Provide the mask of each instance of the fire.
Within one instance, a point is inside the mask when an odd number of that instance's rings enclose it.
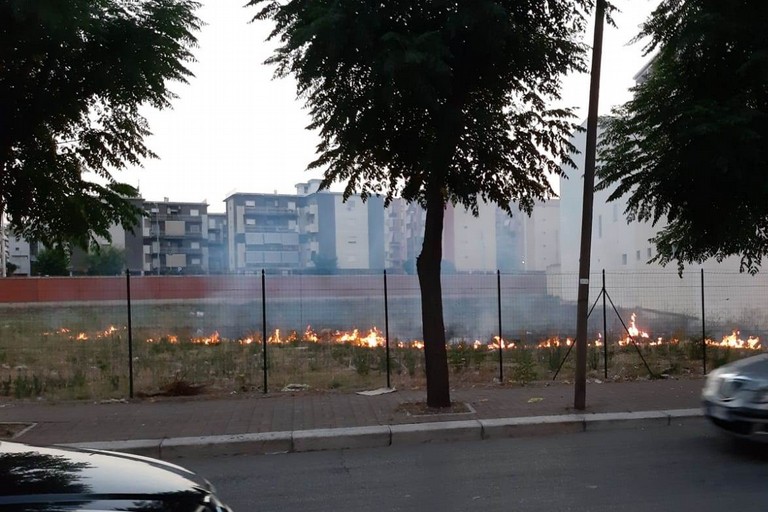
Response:
[[[720,343],[710,339],[705,340],[707,344],[714,346],[742,349],[758,350],[762,348],[761,345],[760,338],[756,336],[749,336],[747,340],[740,339],[740,331],[735,330],[729,335],[724,336]]]
[[[310,328],[312,327],[308,325],[304,333],[303,338],[304,341],[313,342],[315,343],[318,342],[318,337],[316,333]]]
[[[403,349],[411,348],[418,349],[420,350],[424,348],[424,344],[423,341],[415,340],[413,340],[409,342],[397,342],[397,347]]]
[[[166,342],[172,344],[177,344],[178,342],[178,337],[175,335],[165,335],[156,340],[156,339],[152,338],[148,338],[144,341],[147,343]]]
[[[98,337],[105,337],[109,336],[118,331],[118,328],[114,326],[109,326],[107,329],[100,333]]]
[[[283,340],[282,340],[280,336],[280,330],[276,329],[273,335],[269,336],[268,340],[268,343],[275,344],[282,344],[287,342]]]
[[[360,340],[362,346],[366,346],[370,348],[380,347],[386,345],[386,340],[382,337],[380,332],[374,327],[369,331],[369,334]]]
[[[193,338],[191,341],[196,344],[211,345],[216,345],[221,343],[221,337],[217,331],[207,337],[203,337]]]
[[[635,313],[632,313],[627,331],[628,332],[627,336],[618,340],[618,344],[621,346],[626,346],[631,345],[633,341],[638,342],[637,338],[646,339],[651,339],[648,333],[639,329],[636,324],[636,319],[637,317]],[[655,343],[651,342],[647,343],[652,345]]]
[[[367,348],[385,347],[386,339],[382,332],[374,326],[365,333],[356,328],[350,331],[333,331],[323,330],[318,335],[309,324],[303,332],[291,331],[287,336],[277,328],[266,340],[271,344],[307,343],[328,344],[344,344]],[[626,336],[618,341],[618,346],[628,346],[634,342],[646,346],[674,345],[681,342],[675,338],[652,337],[637,326],[637,315],[632,313]],[[762,350],[761,338],[752,335],[743,340],[738,329],[718,341],[706,339],[707,345],[721,347],[749,350]],[[43,336],[60,335],[65,339],[80,341],[90,341],[107,338],[126,328],[111,325],[104,330],[91,332],[78,332],[75,336],[70,329],[63,327],[51,332],[42,332]],[[249,345],[263,341],[260,335],[251,334],[239,339],[223,339],[217,330],[210,335],[184,338],[184,342],[203,345],[217,345],[227,342]],[[494,336],[488,343],[476,339],[472,342],[462,342],[476,350],[516,349],[517,345],[513,342]],[[537,343],[536,348],[541,349],[564,347],[571,347],[575,342],[570,338],[551,337]],[[146,343],[162,342],[176,345],[180,342],[178,335],[168,334],[157,338],[145,338]],[[396,346],[402,349],[424,349],[424,343],[421,339],[409,341],[396,341]],[[604,347],[606,340],[603,333],[598,333],[597,339],[588,342],[589,347]],[[455,343],[452,339],[449,344]]]
[[[508,349],[515,348],[515,343],[506,341],[502,339],[500,340],[499,336],[494,336],[492,342],[488,344],[488,350],[498,350],[501,345],[501,349]],[[477,339],[473,345],[474,348],[478,348],[480,343]]]
[[[348,343],[352,342],[358,338],[359,334],[357,329],[354,329],[351,333],[345,332],[344,333],[337,331],[335,334],[335,341],[338,343]]]
[[[333,336],[333,340],[335,343],[342,344],[346,343],[358,346],[373,348],[384,346],[386,344],[386,340],[380,331],[374,326],[367,335],[361,337],[357,328],[350,332],[344,332],[336,331]]]
[[[538,343],[537,348],[541,349],[548,348],[555,348],[559,347],[564,346],[570,347],[574,342],[569,338],[567,338],[563,341],[556,337],[554,338],[550,338],[546,340],[542,341]]]
[[[49,336],[53,334],[67,334],[71,332],[70,329],[62,327],[54,331],[53,333],[49,332],[44,332],[43,335],[45,336]]]

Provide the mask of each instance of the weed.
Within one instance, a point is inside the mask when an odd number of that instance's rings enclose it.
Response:
[[[368,375],[370,370],[370,366],[367,353],[362,350],[358,350],[354,355],[353,363],[356,371],[358,375],[364,376]]]
[[[588,347],[587,355],[588,355],[587,359],[589,368],[591,370],[598,370],[600,367],[601,355],[601,351],[599,347]]]
[[[512,380],[520,384],[524,385],[534,381],[538,378],[537,366],[532,353],[530,349],[524,348],[519,350],[515,353],[514,362],[515,363],[512,369]]]
[[[451,346],[447,353],[448,364],[453,371],[459,373],[469,367],[471,356],[473,349],[462,342],[459,344]]]

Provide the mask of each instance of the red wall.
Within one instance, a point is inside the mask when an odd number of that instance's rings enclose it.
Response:
[[[11,277],[0,280],[0,303],[30,303],[96,301],[125,301],[127,296],[127,279],[123,277],[76,277],[16,278]],[[261,276],[228,275],[224,276],[134,276],[130,278],[131,300],[232,299],[259,299],[261,295]],[[383,297],[383,277],[375,275],[353,276],[266,276],[266,296],[272,298]],[[442,277],[443,297],[484,296],[496,293],[496,274],[476,274],[472,275],[447,275]],[[502,286],[505,290],[513,288],[523,293],[546,294],[546,279],[544,274],[523,274],[519,275],[502,275]],[[388,277],[388,292],[390,297],[418,296],[420,292],[416,276],[395,275]]]

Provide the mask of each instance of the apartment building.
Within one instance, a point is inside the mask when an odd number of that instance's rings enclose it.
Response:
[[[559,267],[561,261],[560,246],[560,199],[554,198],[547,201],[537,203],[534,208],[530,217],[522,213],[516,215],[522,226],[523,230],[523,251],[524,259],[521,263],[520,270],[533,271],[545,271]]]
[[[495,271],[498,267],[497,263],[496,206],[481,201],[478,205],[478,215],[476,216],[470,211],[462,207],[448,206],[445,211],[443,234],[443,260],[452,265],[457,272],[487,271]]]
[[[143,257],[142,271],[146,274],[196,274],[208,272],[208,250],[207,246],[208,236],[207,204],[203,202],[173,202],[166,198],[162,201],[143,201],[143,208],[148,214],[142,219]]]
[[[227,217],[226,213],[208,213],[208,234],[207,238],[208,256],[208,272],[214,274],[219,274],[228,272],[228,240]]]
[[[34,246],[27,240],[7,231],[6,234],[6,257],[5,262],[15,265],[14,276],[26,276],[31,275],[31,268],[34,252]]]
[[[383,197],[371,197],[364,201],[358,196],[353,196],[344,201],[343,194],[319,189],[320,179],[297,185],[297,194],[301,204],[299,221],[301,236],[300,260],[302,268],[322,268],[340,271],[386,269],[385,244],[385,217]]]
[[[444,261],[453,265],[458,272],[489,272],[499,270],[504,272],[543,271],[551,266],[559,264],[559,201],[555,199],[549,201],[537,203],[531,216],[519,211],[512,205],[513,216],[509,215],[496,205],[479,202],[477,216],[463,207],[447,206],[444,224],[443,249]]]
[[[395,198],[384,212],[384,267],[388,269],[405,270],[409,260],[408,243],[408,235],[407,235],[409,215],[409,206],[405,201],[400,198]]]
[[[693,317],[701,314],[701,298],[702,270],[706,284],[707,309],[717,311],[717,318],[751,318],[755,305],[762,303],[768,278],[763,272],[755,276],[739,273],[739,257],[731,257],[719,262],[713,259],[687,266],[683,276],[677,275],[677,266],[673,263],[665,267],[650,261],[656,254],[656,248],[650,241],[667,223],[662,217],[655,226],[649,222],[628,221],[626,214],[627,196],[609,202],[608,198],[616,186],[594,192],[590,266],[592,275],[606,271],[610,296],[617,306],[638,307],[689,315]],[[562,168],[568,177],[560,181],[560,281],[550,280],[557,289],[552,292],[567,300],[576,300],[579,265],[582,209],[583,204],[585,132],[573,135],[572,142],[581,153],[576,160],[577,168]],[[634,78],[639,82],[647,78],[649,70],[647,65]],[[593,297],[600,290],[593,277],[591,292]]]
[[[226,198],[226,222],[228,271],[239,273],[256,273],[263,269],[275,272],[288,272],[300,269],[299,252],[299,218],[298,199],[296,195],[249,193],[234,193]]]

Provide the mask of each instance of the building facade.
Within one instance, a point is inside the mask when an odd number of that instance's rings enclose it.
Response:
[[[207,203],[172,202],[166,198],[162,201],[143,201],[143,208],[147,214],[142,220],[142,233],[143,247],[142,270],[144,274],[195,274],[206,273],[208,268],[208,250],[207,246],[208,236]]]
[[[228,272],[229,259],[228,258],[228,240],[227,217],[226,213],[209,213],[207,221],[208,223],[207,244],[208,250],[208,265],[207,272],[213,274],[220,274]]]
[[[320,180],[311,180],[307,183],[300,183],[296,187],[300,205],[300,260],[302,268],[315,270],[320,272],[343,271],[382,270],[387,268],[384,200],[379,197],[370,197],[365,201],[358,195],[351,196],[344,202],[342,193],[319,190]]]
[[[299,212],[297,196],[280,194],[236,193],[226,198],[226,214],[228,271],[238,273],[256,273],[263,269],[273,272],[291,272],[300,268],[299,253]]]

